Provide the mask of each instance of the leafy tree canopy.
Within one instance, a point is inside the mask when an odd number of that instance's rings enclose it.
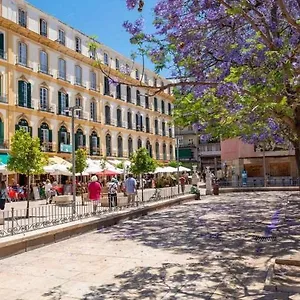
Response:
[[[39,138],[32,138],[29,133],[21,129],[16,131],[15,135],[12,137],[11,144],[10,155],[7,166],[8,170],[14,171],[21,174],[30,175],[40,174],[44,173],[43,167],[47,165],[48,159],[46,155],[41,151],[40,146],[40,142]]]
[[[145,173],[154,172],[156,168],[157,165],[155,160],[152,157],[151,158],[147,149],[142,147],[135,152],[133,154],[130,160],[131,161],[130,172],[131,172],[136,175],[140,175]]]
[[[168,86],[180,86],[175,93],[176,99],[174,117],[178,125],[184,126],[193,124],[198,132],[206,132],[209,136],[222,136],[222,138],[239,137],[248,142],[255,143],[262,140],[271,139],[283,144],[284,139],[291,141],[295,148],[300,168],[300,100],[299,96],[300,70],[300,0],[157,0],[154,10],[155,16],[153,23],[156,29],[155,34],[149,34],[143,31],[143,22],[142,17],[132,23],[125,21],[124,26],[131,35],[131,42],[139,47],[143,46],[154,63],[158,72],[165,68],[171,69],[174,82]],[[126,0],[128,8],[142,10],[149,1]]]
[[[170,161],[168,165],[171,167],[177,168],[178,164],[180,166],[182,166],[182,163],[180,162],[175,161],[171,161],[171,163]]]
[[[87,167],[88,166],[87,161],[87,153],[85,149],[77,149],[75,155],[75,172],[78,173],[83,173],[83,172]]]

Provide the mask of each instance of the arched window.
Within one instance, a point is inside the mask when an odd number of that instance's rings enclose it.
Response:
[[[91,100],[90,105],[90,117],[92,121],[97,122],[97,104],[95,100]]]
[[[18,105],[22,107],[32,108],[31,97],[31,84],[28,82],[23,80],[19,80],[18,83]]]
[[[140,131],[140,118],[139,114],[136,114],[136,131]]]
[[[148,109],[149,109],[149,97],[147,94],[145,97],[145,108]]]
[[[159,144],[160,143],[156,142],[155,147],[156,159],[159,160],[160,158],[160,152],[159,147],[160,149]]]
[[[171,115],[172,114],[172,110],[171,103],[168,103],[168,114]]]
[[[172,127],[169,127],[169,137],[172,137]]]
[[[110,106],[106,105],[105,108],[105,124],[110,125],[111,123],[111,115]]]
[[[117,142],[118,146],[118,157],[123,157],[123,140],[121,136],[118,136],[118,144]]]
[[[136,105],[140,106],[141,104],[140,92],[138,89],[136,92]]]
[[[117,99],[121,99],[121,84],[117,84],[116,89],[116,97]]]
[[[82,84],[82,68],[80,66],[76,65],[75,68],[75,85],[77,85],[81,86]]]
[[[127,119],[128,129],[132,129],[132,115],[131,111],[128,111],[127,114]]]
[[[146,116],[146,132],[149,133],[150,133],[150,120],[148,116]]]
[[[163,159],[166,160],[167,160],[167,150],[165,142],[163,145]]]
[[[80,129],[77,129],[75,136],[75,150],[82,148],[84,148],[86,144],[86,138],[84,134],[82,129],[78,128]]]
[[[99,156],[100,154],[100,138],[98,136],[96,131],[92,131],[92,132],[90,136],[90,155],[95,155]]]
[[[39,109],[43,111],[48,111],[49,109],[49,103],[48,98],[49,96],[48,89],[44,87],[40,87],[40,105]]]
[[[144,128],[143,123],[143,117],[144,116],[140,115],[140,125],[139,123],[140,127],[140,131],[143,131]]]
[[[0,147],[5,148],[4,145],[4,123],[1,117],[0,120]]]
[[[139,150],[142,146],[142,140],[139,138],[137,142],[137,147]]]
[[[162,99],[161,104],[161,110],[164,115],[165,112],[165,103]]]
[[[169,152],[170,156],[170,160],[173,160],[174,158],[173,145],[170,145]]]
[[[110,95],[110,85],[108,77],[105,76],[104,79],[104,95]]]
[[[15,128],[16,131],[21,129],[25,131],[30,133],[31,137],[32,135],[32,127],[30,127],[27,120],[25,119],[20,119],[18,123]]]
[[[164,121],[162,121],[162,135],[165,136],[166,136],[166,125]]]
[[[58,66],[58,77],[59,79],[66,80],[66,61],[64,59],[60,58],[59,57]]]
[[[156,118],[155,123],[155,134],[158,135],[159,134],[158,121]]]
[[[131,103],[131,87],[129,86],[127,86],[127,102],[130,103]]]
[[[40,51],[40,59],[39,72],[46,74],[50,73],[49,72],[48,65],[48,54],[44,51]]]
[[[83,107],[82,98],[79,96],[78,95],[75,99],[75,105],[78,107]],[[76,110],[75,112],[77,117],[80,119],[82,119],[82,110]]]
[[[19,42],[18,47],[18,64],[25,66],[27,66],[27,55],[28,57],[27,50],[27,45],[25,43],[21,42]]]
[[[117,127],[122,127],[122,111],[119,107],[117,110]]]
[[[52,130],[49,130],[49,126],[47,123],[43,122],[38,130],[38,138],[39,136],[42,151],[49,152],[53,151],[52,150]]]
[[[0,33],[0,58],[2,59],[6,58],[6,53],[4,43],[4,35],[1,31]]]
[[[111,147],[111,136],[112,135],[108,134],[106,136],[106,156],[112,156]]]
[[[65,152],[69,153],[71,152],[70,143],[70,134],[65,126],[61,126],[58,132],[58,151],[61,152]]]
[[[131,137],[129,137],[128,140],[128,156],[130,157],[133,153],[133,142]]]
[[[158,101],[156,97],[154,97],[154,111],[158,111]]]
[[[152,148],[151,144],[149,140],[147,140],[146,145],[146,149],[147,149],[150,156],[152,157]]]
[[[62,90],[60,91],[58,91],[58,106],[59,114],[64,115],[69,115],[69,111],[68,113],[67,111],[69,107],[69,95]]]

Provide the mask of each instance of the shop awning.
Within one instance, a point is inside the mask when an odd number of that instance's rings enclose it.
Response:
[[[179,159],[182,158],[188,158],[188,159],[193,157],[193,154],[191,149],[179,149]]]

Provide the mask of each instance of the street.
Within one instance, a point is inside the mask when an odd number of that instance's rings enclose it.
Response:
[[[54,300],[139,299],[293,299],[300,299],[300,294],[274,293],[263,290],[267,267],[273,258],[286,257],[297,254],[299,246],[299,237],[295,221],[299,215],[295,207],[287,204],[289,192],[270,192],[266,193],[236,193],[205,197],[199,201],[195,201],[176,206],[136,219],[125,221],[110,228],[106,228],[2,260],[0,274],[1,285],[0,300],[32,300],[37,299]],[[253,237],[264,236],[265,227],[269,225],[274,211],[278,211],[279,220],[277,227],[281,229],[275,231],[276,239],[262,240]]]

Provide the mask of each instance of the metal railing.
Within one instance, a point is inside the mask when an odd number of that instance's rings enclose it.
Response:
[[[117,203],[109,200],[107,196],[103,198],[102,202],[106,202],[107,206],[96,205],[90,201],[85,200],[84,206],[78,196],[75,208],[75,213],[73,213],[72,204],[66,205],[59,205],[55,204],[45,205],[41,205],[40,201],[33,201],[29,210],[29,217],[26,219],[26,208],[22,209],[17,209],[13,207],[0,212],[0,238],[2,237],[19,234],[40,229],[62,224],[84,219],[92,217],[99,216],[135,207],[145,206],[148,203],[160,201],[175,198],[182,195],[190,193],[190,186],[186,186],[184,193],[178,193],[178,188],[176,186],[172,187],[157,189],[145,189],[144,191],[143,202],[142,197],[141,190],[138,191],[134,201],[129,203],[127,197],[120,193],[118,194]]]
[[[7,60],[7,54],[4,50],[0,49],[0,59]]]
[[[0,96],[0,102],[3,103],[8,103],[7,95],[3,95],[5,94],[1,95]]]
[[[49,69],[48,65],[39,64],[38,67],[38,72],[44,74],[48,75],[52,77],[54,76],[52,74],[49,70]]]

